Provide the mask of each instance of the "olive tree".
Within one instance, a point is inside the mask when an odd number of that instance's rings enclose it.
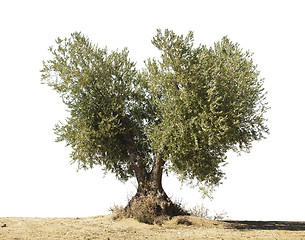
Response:
[[[70,114],[66,120],[56,125],[55,132],[58,136],[57,141],[65,141],[72,149],[71,157],[73,163],[77,163],[79,168],[87,169],[99,165],[106,171],[114,173],[118,179],[124,181],[134,177],[138,183],[136,195],[130,200],[129,207],[141,197],[149,196],[155,199],[158,214],[178,215],[184,212],[167,197],[162,186],[162,173],[169,171],[176,172],[181,179],[202,184],[206,186],[218,186],[224,175],[220,168],[226,163],[226,153],[230,150],[239,151],[248,151],[251,147],[252,142],[263,139],[268,132],[264,115],[268,108],[265,99],[266,92],[263,87],[263,81],[249,51],[245,51],[237,44],[224,37],[210,48],[204,45],[194,46],[193,32],[189,32],[186,36],[176,34],[172,31],[158,31],[151,43],[162,53],[159,59],[148,59],[145,63],[145,68],[137,71],[135,63],[129,59],[127,48],[120,51],[109,51],[94,44],[85,36],[80,33],[73,33],[70,38],[56,39],[56,47],[50,47],[52,58],[43,63],[42,76],[42,83],[47,84],[59,93]]]

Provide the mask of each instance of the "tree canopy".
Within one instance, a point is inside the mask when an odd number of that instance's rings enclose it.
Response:
[[[237,152],[249,150],[253,141],[261,140],[267,135],[268,129],[264,115],[268,108],[265,99],[266,92],[263,87],[264,80],[259,77],[259,72],[252,59],[252,53],[245,51],[237,44],[224,37],[210,48],[204,45],[194,46],[193,32],[189,32],[186,36],[176,34],[171,30],[158,31],[151,43],[161,52],[160,59],[147,59],[144,69],[138,70],[135,63],[129,59],[129,53],[127,49],[111,51],[92,43],[89,38],[78,32],[72,33],[70,38],[56,39],[56,47],[49,47],[53,58],[43,63],[42,76],[42,83],[47,84],[59,93],[70,114],[66,120],[56,125],[55,132],[58,136],[58,141],[64,141],[72,148],[71,159],[78,164],[79,168],[91,168],[98,164],[108,171],[115,173],[118,178],[123,181],[133,177],[137,179],[152,172],[158,159],[162,159],[161,169],[175,172],[185,179],[212,185],[219,184],[224,175],[220,168],[225,163],[227,150],[233,150]]]

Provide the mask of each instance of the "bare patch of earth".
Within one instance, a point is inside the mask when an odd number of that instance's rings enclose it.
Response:
[[[122,239],[157,239],[161,240],[170,239],[249,239],[305,239],[305,222],[274,222],[252,221],[213,221],[195,217],[175,217],[169,221],[164,221],[162,225],[149,225],[140,223],[133,219],[127,219],[113,220],[112,215],[82,218],[0,218],[0,239],[11,240],[44,239],[80,239],[84,240],[103,239],[107,240]]]

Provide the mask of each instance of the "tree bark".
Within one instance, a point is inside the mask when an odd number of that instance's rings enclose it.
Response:
[[[159,190],[163,190],[162,183],[162,179],[163,167],[165,163],[165,161],[163,159],[161,154],[158,153],[156,154],[155,163],[152,170],[150,175],[152,182],[154,188]]]
[[[125,210],[129,212],[131,216],[138,218],[140,213],[140,222],[142,218],[147,219],[147,216],[155,216],[153,217],[162,216],[167,216],[171,217],[179,215],[185,215],[189,214],[179,206],[173,203],[167,195],[163,188],[162,183],[163,165],[164,167],[165,162],[160,154],[156,154],[155,161],[152,169],[150,173],[147,173],[145,178],[138,180],[138,186],[136,195],[130,200]],[[148,221],[147,223],[152,223]]]
[[[129,202],[125,209],[131,216],[136,218],[141,221],[141,218],[138,218],[139,215],[145,219],[147,219],[147,215],[159,216],[162,215],[170,216],[185,215],[187,214],[181,207],[173,203],[167,195],[164,190],[162,186],[162,179],[163,169],[165,162],[161,154],[157,153],[155,156],[155,161],[151,170],[152,171],[148,173],[137,151],[136,145],[128,129],[124,118],[119,118],[125,130],[125,141],[131,164],[132,164],[137,182],[138,183],[137,192],[133,198]],[[149,220],[147,223],[151,223]]]
[[[120,117],[120,121],[123,127],[125,132],[124,135],[126,147],[129,155],[130,162],[133,167],[138,184],[138,186],[144,187],[144,183],[146,178],[147,178],[147,173],[139,155],[137,152],[136,146],[132,136],[128,130],[128,127],[126,121],[123,117]]]

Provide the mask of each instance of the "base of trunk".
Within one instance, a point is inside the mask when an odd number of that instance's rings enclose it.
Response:
[[[170,218],[174,216],[183,215],[190,215],[178,205],[174,203],[169,199],[164,190],[161,191],[147,191],[143,192],[139,191],[137,193],[129,202],[127,206],[125,207],[125,211],[128,217],[136,218],[139,222],[143,222],[145,223],[152,224],[161,216]]]

